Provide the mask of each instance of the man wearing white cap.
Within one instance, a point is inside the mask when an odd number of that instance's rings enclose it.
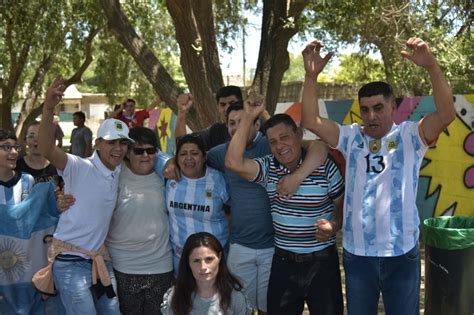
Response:
[[[99,128],[95,144],[96,150],[90,158],[83,158],[66,153],[54,145],[52,123],[54,108],[62,98],[65,87],[63,78],[58,77],[47,90],[39,136],[39,146],[42,154],[57,168],[65,183],[65,193],[75,196],[75,202],[68,210],[62,213],[54,235],[50,257],[54,261],[53,270],[55,286],[60,295],[68,314],[120,314],[118,300],[111,286],[115,281],[110,260],[104,263],[102,259],[108,260],[108,253],[103,246],[117,198],[118,178],[122,161],[127,151],[128,142],[132,140],[128,136],[128,128],[125,123],[114,119],[105,120]]]

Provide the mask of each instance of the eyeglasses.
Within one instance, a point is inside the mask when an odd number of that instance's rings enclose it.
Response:
[[[135,155],[142,155],[146,152],[149,155],[156,154],[156,149],[152,147],[150,148],[133,148],[132,150]]]
[[[14,148],[17,152],[20,152],[22,148],[23,147],[19,144],[14,145],[6,144],[2,144],[1,146],[0,144],[0,149],[1,147],[4,151],[9,152]]]
[[[29,134],[25,137],[28,139],[37,139],[38,137],[38,135],[34,134]]]

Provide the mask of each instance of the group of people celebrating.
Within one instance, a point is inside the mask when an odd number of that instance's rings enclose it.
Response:
[[[55,295],[64,314],[253,314],[302,314],[306,302],[310,314],[343,314],[344,306],[335,234],[342,228],[347,308],[348,314],[376,314],[381,293],[386,314],[419,314],[420,260],[418,248],[419,218],[415,202],[420,167],[424,154],[455,117],[452,93],[428,45],[420,38],[410,38],[400,55],[427,70],[432,84],[436,110],[418,122],[394,123],[392,118],[396,105],[392,88],[385,82],[371,82],[360,88],[358,98],[363,126],[355,124],[343,126],[319,115],[317,78],[333,54],[321,55],[322,42],[312,41],[303,51],[305,75],[302,105],[302,126],[316,134],[320,140],[304,141],[302,129],[286,114],[267,115],[263,99],[251,94],[244,102],[239,87],[226,86],[215,93],[222,121],[202,131],[186,135],[186,114],[193,102],[191,93],[178,96],[177,139],[176,154],[172,158],[159,151],[156,136],[151,129],[130,126],[120,119],[107,119],[99,126],[93,156],[85,158],[66,153],[54,144],[52,121],[54,109],[64,95],[64,80],[58,77],[47,90],[37,137],[38,150],[55,168],[64,182],[64,193],[58,196],[58,222],[49,245],[46,265],[34,275],[33,282],[40,293]],[[30,199],[31,184],[26,193],[21,189],[21,177],[30,177],[16,170],[19,146],[13,133],[0,130],[0,184],[5,189],[0,203],[13,206]],[[0,314],[42,314],[45,309],[39,302],[29,309],[3,289],[0,272]],[[344,176],[328,153],[329,147],[339,150],[346,159]],[[7,201],[7,195],[20,195]]]

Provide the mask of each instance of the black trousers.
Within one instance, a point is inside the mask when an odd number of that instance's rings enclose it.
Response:
[[[323,314],[332,315],[343,315],[343,300],[338,255],[335,245],[323,250],[309,254],[296,254],[276,248],[273,260],[268,289],[268,315],[301,315],[304,309],[304,303],[306,302],[308,306],[310,314],[315,315]]]

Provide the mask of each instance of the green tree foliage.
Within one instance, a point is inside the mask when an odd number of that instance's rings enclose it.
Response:
[[[303,81],[304,79],[305,74],[303,60],[301,54],[290,54],[290,65],[288,69],[285,73],[282,81],[285,82],[299,81]]]
[[[290,54],[290,65],[288,69],[283,76],[282,83],[285,83],[299,81],[304,81],[305,72],[304,69],[303,59],[301,54]],[[334,80],[331,74],[333,68],[330,62],[328,67],[323,70],[323,72],[319,75],[318,80],[320,82],[333,82]]]
[[[380,60],[374,59],[362,54],[352,53],[354,54],[346,54],[341,56],[339,65],[333,70],[334,74],[332,77],[333,81],[339,83],[364,83],[372,81],[377,81],[384,80],[385,77],[383,64]]]
[[[472,53],[472,2],[455,0],[436,1],[420,0],[411,1],[407,0],[390,1],[386,0],[376,1],[351,1],[341,0],[335,1],[313,0],[308,7],[304,20],[308,32],[322,40],[330,47],[338,47],[350,44],[358,44],[366,55],[369,51],[379,51],[384,65],[385,79],[394,86],[399,95],[404,94],[430,94],[430,85],[426,73],[400,57],[399,53],[404,47],[405,40],[413,36],[419,36],[428,42],[435,52],[440,64],[449,80],[464,79],[472,86],[472,60],[468,60]],[[469,92],[467,91],[457,91],[455,86],[455,92]]]
[[[0,54],[2,62],[2,90],[1,119],[0,126],[4,128],[12,128],[12,123],[10,118],[12,105],[22,96],[27,97],[22,106],[21,120],[24,121],[31,111],[37,107],[36,100],[40,96],[44,81],[50,80],[48,73],[62,73],[65,77],[72,75],[70,83],[77,82],[80,78],[78,71],[83,71],[89,62],[85,52],[90,53],[90,49],[87,48],[93,34],[101,27],[101,17],[96,2],[91,0],[78,2],[62,0],[52,1],[45,0],[31,1],[20,0],[16,1],[2,1],[2,38],[0,42]],[[21,94],[26,83],[30,86],[25,96]]]
[[[117,103],[131,97],[137,101],[137,106],[143,108],[155,103],[157,96],[152,86],[125,48],[120,44],[109,31],[102,32],[95,44],[95,60],[92,66],[94,71],[85,76],[85,82],[82,86],[82,90],[100,91],[106,93],[111,104]],[[122,8],[130,21],[136,28],[149,47],[160,60],[180,87],[185,87],[185,80],[179,62],[179,51],[177,43],[174,37],[174,27],[170,17],[163,3],[157,2],[140,1],[136,2],[126,1],[122,3]]]

